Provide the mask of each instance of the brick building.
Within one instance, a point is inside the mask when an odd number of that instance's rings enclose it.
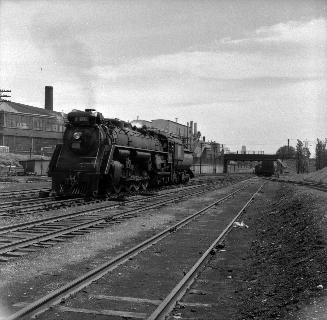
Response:
[[[9,152],[18,153],[24,153],[31,152],[35,154],[41,154],[44,149],[51,150],[55,147],[56,144],[62,142],[62,138],[64,129],[64,116],[59,112],[52,111],[52,98],[50,103],[46,104],[45,108],[39,108],[10,101],[2,100],[0,102],[0,146],[9,146]]]

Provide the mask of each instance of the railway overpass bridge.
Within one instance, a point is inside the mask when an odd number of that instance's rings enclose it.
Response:
[[[234,153],[227,153],[229,154],[224,154],[223,159],[223,165],[224,165],[223,169],[223,173],[227,173],[227,169],[229,161],[275,161],[280,158],[275,154],[258,154],[252,153],[254,154]]]

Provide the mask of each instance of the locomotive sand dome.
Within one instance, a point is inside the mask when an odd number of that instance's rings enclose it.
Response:
[[[190,168],[193,162],[192,152],[184,148],[181,140],[168,134],[147,128],[138,129],[123,121],[116,119],[104,119],[101,114],[92,109],[87,109],[84,111],[73,111],[68,114],[68,122],[64,133],[63,144],[57,145],[50,162],[48,175],[52,178],[52,193],[58,195],[70,195],[74,194],[90,196],[105,195],[111,193],[117,193],[123,190],[128,191],[141,189],[146,190],[149,185],[157,185],[173,183],[184,183],[194,176]]]

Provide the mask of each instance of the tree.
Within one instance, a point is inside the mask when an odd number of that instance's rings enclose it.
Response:
[[[321,140],[317,139],[316,150],[315,148],[316,160],[316,170],[319,170],[327,166],[327,160],[326,139],[324,142]]]
[[[286,145],[284,145],[277,150],[276,155],[278,155],[281,159],[290,158],[295,158],[296,152],[295,148],[291,146],[289,146],[289,149],[287,145]]]
[[[297,172],[297,173],[301,173],[308,172],[309,170],[309,159],[311,154],[308,147],[304,145],[302,141],[298,139],[297,141],[296,152]]]

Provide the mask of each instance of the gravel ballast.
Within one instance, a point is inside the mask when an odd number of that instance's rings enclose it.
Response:
[[[318,297],[324,296],[327,285],[326,219],[325,213],[326,205],[326,194],[321,192],[307,191],[307,189],[282,185],[276,194],[274,202],[265,210],[257,214],[257,222],[254,226],[255,230],[255,237],[252,241],[246,263],[242,271],[243,287],[241,291],[239,311],[239,319],[314,319],[315,312],[309,312],[308,317],[303,318],[304,314],[302,310],[313,304],[317,305],[316,301]],[[326,315],[322,318],[318,317],[315,319],[326,319]]]

